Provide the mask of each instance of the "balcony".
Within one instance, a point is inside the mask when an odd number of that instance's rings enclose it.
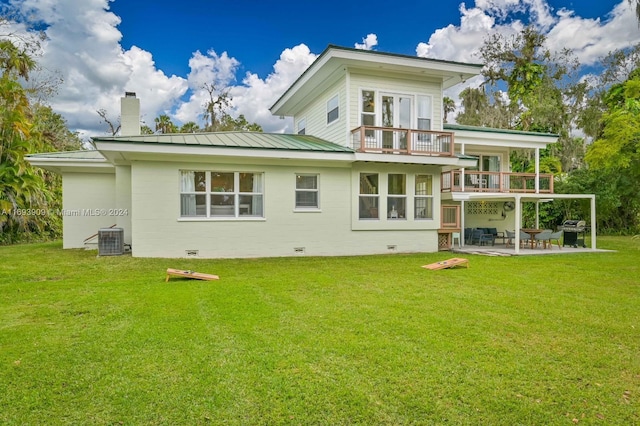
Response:
[[[513,193],[536,193],[536,188],[535,183],[536,177],[536,173],[483,172],[473,171],[464,171],[464,188],[462,184],[462,172],[460,169],[441,173],[441,192],[490,192]],[[540,174],[539,186],[538,193],[553,193],[553,174]]]
[[[454,156],[454,132],[448,132],[398,128],[367,126],[362,126],[352,130],[352,148],[358,152],[373,153],[396,154],[434,156]]]

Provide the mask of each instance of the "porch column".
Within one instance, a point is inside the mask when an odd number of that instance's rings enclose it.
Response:
[[[538,229],[539,227],[539,206],[540,200],[536,200],[535,205],[535,228]],[[537,180],[536,181],[537,183]]]
[[[461,191],[464,192],[465,190],[465,167],[461,168],[461,172],[460,176],[461,182],[460,181]],[[464,141],[461,145],[461,155],[465,155],[465,146]],[[452,188],[453,186],[453,180],[452,182]],[[464,201],[462,205],[464,206]]]
[[[464,233],[465,221],[465,201],[463,200],[461,201],[460,222],[460,227],[461,225],[460,233],[461,237],[460,238],[460,242],[463,248],[465,245],[465,237]]]
[[[522,211],[521,206],[521,200],[520,195],[516,194],[515,199],[515,242],[514,240],[515,248],[515,254],[519,254],[520,248],[520,240],[521,218]]]
[[[540,173],[540,152],[539,148],[535,148],[535,194],[539,193],[540,187],[539,183]]]
[[[596,210],[595,195],[593,195],[592,194],[590,203],[591,211],[591,248],[595,250],[596,248]]]

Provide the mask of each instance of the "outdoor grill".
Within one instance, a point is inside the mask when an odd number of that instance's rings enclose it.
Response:
[[[585,242],[585,238],[586,222],[581,220],[567,220],[559,227],[563,232],[564,236],[563,241],[563,246],[571,246],[576,248],[580,245],[584,248],[586,247]],[[578,236],[581,235],[581,238]]]

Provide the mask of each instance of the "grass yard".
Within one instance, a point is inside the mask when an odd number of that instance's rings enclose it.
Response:
[[[640,423],[640,241],[629,238],[600,238],[598,246],[619,252],[521,257],[468,256],[471,268],[430,271],[419,266],[452,257],[450,253],[328,258],[289,258],[244,260],[140,259],[128,256],[96,258],[96,252],[62,250],[60,242],[0,248],[0,423],[12,425],[71,424],[303,424],[379,424],[562,425],[576,424],[628,425]],[[208,282],[173,278],[166,284],[164,271],[169,267],[220,275],[221,280]]]

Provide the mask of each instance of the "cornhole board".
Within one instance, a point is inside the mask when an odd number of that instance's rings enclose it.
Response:
[[[166,272],[166,282],[168,282],[171,276],[183,277],[202,280],[218,280],[220,276],[214,275],[201,273],[189,270],[183,270],[168,268]]]
[[[463,266],[463,265],[467,268],[469,267],[469,263],[468,259],[462,258],[452,258],[446,260],[422,266],[422,268],[433,270],[437,270],[441,269],[450,268],[458,266]]]

